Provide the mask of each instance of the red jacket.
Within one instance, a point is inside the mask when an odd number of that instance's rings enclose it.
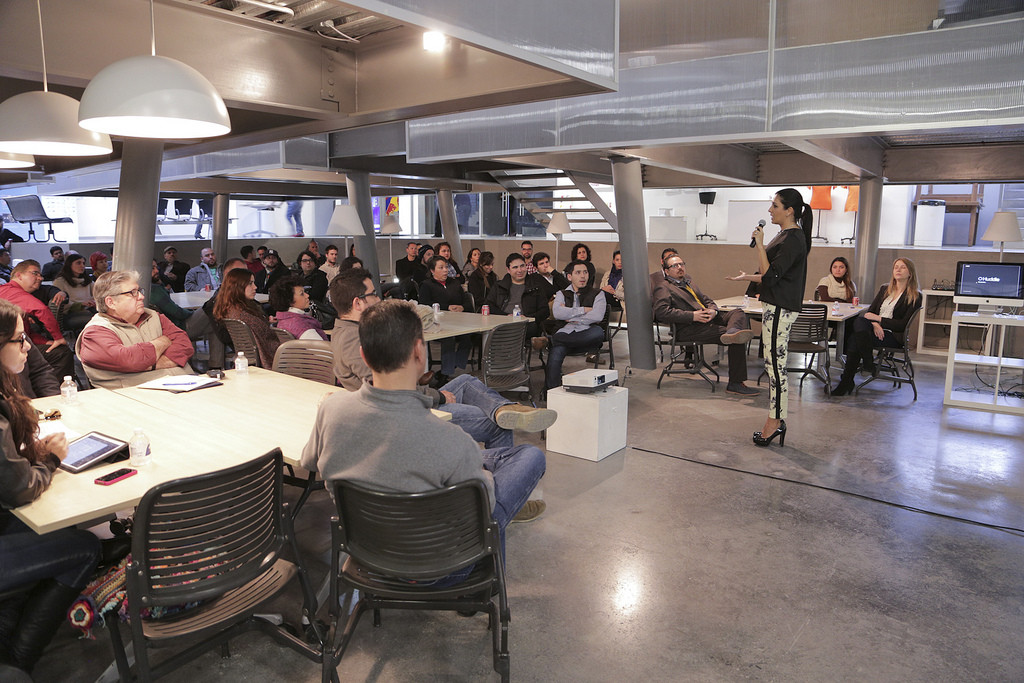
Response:
[[[26,290],[16,282],[0,285],[0,297],[9,301],[23,309],[27,315],[42,325],[50,335],[53,341],[59,341],[64,339],[56,319],[48,306]],[[51,341],[28,325],[27,331],[34,344],[47,344]]]

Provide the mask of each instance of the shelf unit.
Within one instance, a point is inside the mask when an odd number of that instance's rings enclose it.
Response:
[[[1004,357],[1008,328],[1024,328],[1024,316],[992,314],[957,311],[952,314],[944,397],[944,405],[1011,414],[1024,415],[1024,400],[1013,397],[999,396],[1000,381],[1009,373],[1019,373],[1024,382],[1024,358]],[[991,394],[953,390],[955,370],[957,365],[995,368],[995,378]],[[955,350],[961,326],[987,326],[992,330],[991,339],[995,347],[995,355],[963,353]]]
[[[918,317],[917,344],[916,349],[918,354],[947,356],[950,348],[948,340],[942,339],[940,345],[933,341],[929,346],[927,331],[937,329],[941,331],[953,327],[950,316],[956,310],[960,310],[953,302],[954,292],[950,290],[941,290],[927,289],[922,291],[922,306],[921,313]],[[986,353],[990,350],[991,342],[990,335],[986,335],[984,340]],[[986,328],[983,324],[964,323],[969,327]],[[933,308],[938,315],[932,318],[930,312]],[[972,351],[966,347],[960,347],[960,351]]]

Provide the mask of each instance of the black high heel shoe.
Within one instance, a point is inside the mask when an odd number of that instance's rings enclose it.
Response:
[[[753,437],[754,444],[760,447],[768,447],[776,437],[780,437],[780,446],[784,446],[785,435],[787,428],[785,421],[781,420],[778,428],[768,436],[764,437],[760,431],[754,432]]]

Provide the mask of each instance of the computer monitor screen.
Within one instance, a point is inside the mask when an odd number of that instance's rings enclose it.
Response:
[[[1024,264],[1016,263],[970,262],[958,262],[955,293],[956,297],[970,297],[980,303],[1008,306],[1021,306],[1024,301]]]

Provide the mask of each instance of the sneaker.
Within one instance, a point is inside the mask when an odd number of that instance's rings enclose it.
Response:
[[[542,500],[537,499],[533,500],[528,500],[511,521],[511,523],[526,523],[531,522],[539,518],[546,509],[546,503]]]
[[[585,363],[590,363],[599,364],[600,360],[600,356],[599,353],[588,353],[585,359]]]
[[[747,329],[745,330],[739,330],[732,332],[728,332],[720,336],[720,342],[725,345],[736,344],[744,344],[751,340],[756,334],[751,330]]]
[[[540,432],[550,427],[555,421],[557,417],[557,411],[544,408],[535,408],[517,404],[509,404],[499,408],[495,414],[495,422],[504,429],[528,432]]]
[[[549,341],[547,337],[539,336],[541,337],[533,337],[531,341],[532,348],[535,350],[540,351],[547,348]]]
[[[742,383],[737,382],[735,383],[727,383],[726,392],[728,393],[746,396],[755,396],[759,394],[759,390],[753,387],[749,387]]]

